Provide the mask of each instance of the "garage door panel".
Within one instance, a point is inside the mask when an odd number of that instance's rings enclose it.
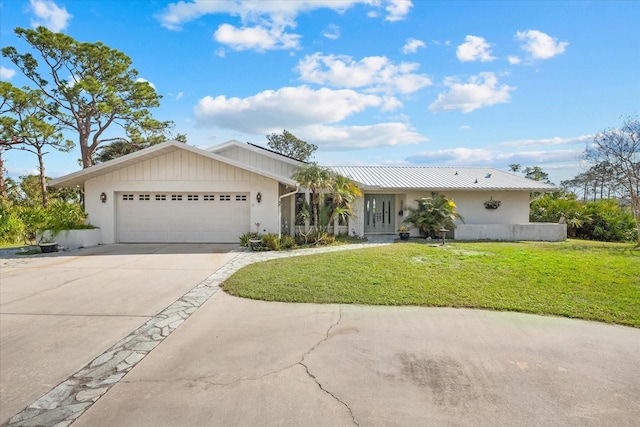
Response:
[[[250,206],[248,193],[140,193],[132,192],[117,194],[117,230],[119,242],[169,242],[206,242],[237,243],[240,235],[250,230]]]

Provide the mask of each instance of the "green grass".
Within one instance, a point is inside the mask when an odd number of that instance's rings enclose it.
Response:
[[[410,243],[281,259],[254,264],[241,269],[223,284],[223,288],[232,295],[270,301],[321,303],[342,303],[376,305],[410,305],[478,308],[562,316],[617,323],[640,328],[640,249],[631,245],[572,240],[560,243],[527,242],[507,243],[448,243],[445,247],[432,244]]]

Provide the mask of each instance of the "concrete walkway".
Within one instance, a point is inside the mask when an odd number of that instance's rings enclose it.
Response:
[[[218,292],[218,284],[242,266],[265,259],[332,250],[346,250],[342,247],[290,252],[240,253],[176,301],[13,418],[10,425],[67,425],[75,420],[74,426],[141,426],[282,425],[286,426],[399,425],[634,425],[640,417],[640,330],[591,322],[510,313],[415,307],[367,307],[347,305],[286,304],[244,300]]]

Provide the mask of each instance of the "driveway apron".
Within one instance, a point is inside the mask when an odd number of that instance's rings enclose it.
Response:
[[[152,318],[238,254],[231,252],[237,245],[164,245],[142,244],[138,245],[107,245],[33,258],[0,259],[0,424],[5,423],[18,412],[92,361],[119,340]]]

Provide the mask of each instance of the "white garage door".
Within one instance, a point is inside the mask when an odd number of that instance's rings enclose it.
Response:
[[[173,192],[160,193],[140,192],[117,193],[117,224],[118,242],[127,243],[150,243],[161,242],[176,243],[197,242],[238,243],[240,235],[250,231],[250,205],[248,193],[203,193]]]

